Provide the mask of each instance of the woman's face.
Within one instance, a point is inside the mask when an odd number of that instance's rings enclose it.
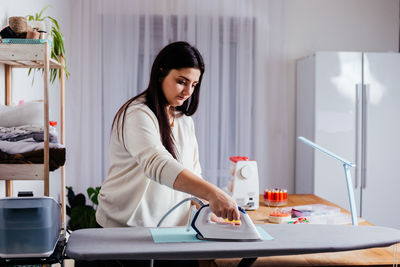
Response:
[[[183,68],[179,69],[172,69],[164,79],[161,84],[164,95],[170,106],[175,107],[180,106],[192,95],[193,91],[199,80],[201,73],[199,69],[193,68]]]

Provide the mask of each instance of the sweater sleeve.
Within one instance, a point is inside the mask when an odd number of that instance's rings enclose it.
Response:
[[[178,175],[184,168],[184,166],[174,159],[172,155],[166,150],[161,141],[160,133],[157,119],[153,113],[143,107],[136,107],[129,110],[126,115],[124,130],[124,135],[125,147],[133,158],[139,165],[143,169],[145,176],[159,183],[167,186],[173,189],[173,185]]]

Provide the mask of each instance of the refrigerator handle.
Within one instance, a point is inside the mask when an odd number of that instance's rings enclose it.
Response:
[[[362,135],[362,88],[363,88],[362,84],[357,84],[355,85],[356,93],[356,101],[355,110],[356,114],[355,119],[355,131],[355,161],[356,165],[355,172],[355,181],[354,185],[355,189],[357,189],[359,184],[359,181],[361,181],[361,149],[362,143],[361,145]]]
[[[365,84],[363,85],[362,96],[362,147],[362,151],[361,156],[362,154],[361,163],[361,185],[362,189],[365,189],[367,185],[367,174],[366,163],[367,147],[366,142],[367,144],[367,125],[368,117],[367,119],[368,109],[367,111],[368,104],[368,100],[370,84]]]

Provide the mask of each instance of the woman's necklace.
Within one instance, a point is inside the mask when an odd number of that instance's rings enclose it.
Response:
[[[176,112],[172,109],[170,109],[169,114],[170,112],[169,117],[169,122],[171,127],[174,127],[175,113]]]

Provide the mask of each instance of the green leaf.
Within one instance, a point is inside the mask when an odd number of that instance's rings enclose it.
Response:
[[[87,193],[89,197],[93,194],[95,193],[95,189],[91,187],[90,186],[87,190]]]
[[[60,29],[60,25],[56,19],[50,16],[44,16],[45,12],[52,5],[46,5],[39,13],[35,13],[35,15],[28,15],[26,16],[29,21],[39,21],[50,20],[52,23],[50,34],[53,40],[53,45],[51,51],[51,58],[52,58],[59,62],[59,56],[61,56],[65,59],[65,53],[64,38],[62,33]],[[50,82],[53,84],[58,75],[61,80],[61,69],[50,69]],[[70,77],[70,73],[67,68],[66,62],[65,60],[62,67],[64,70],[66,78]],[[36,68],[33,73],[32,83],[34,82]],[[28,75],[32,74],[30,71]],[[41,70],[43,74],[43,69],[41,69]]]
[[[30,15],[25,16],[27,17],[28,21],[34,21],[35,17],[34,19],[34,16]]]
[[[45,17],[49,19],[50,19],[56,27],[57,31],[60,31],[60,28],[57,20],[49,16]]]
[[[85,196],[81,193],[79,193],[79,195],[78,193],[70,203],[71,208],[77,207],[80,206],[85,206],[86,204],[86,200]]]
[[[94,188],[90,187],[87,189],[87,193],[89,197],[89,198],[93,203],[94,205],[98,205],[98,195],[100,191],[101,187],[98,187]]]
[[[66,187],[67,191],[67,195],[68,203],[71,205],[73,203],[75,196],[75,194],[72,187],[68,187],[68,186]]]
[[[33,85],[34,84],[34,80],[36,72],[37,69],[35,67],[34,69],[30,68],[28,72],[28,77],[32,72],[33,69],[32,80],[31,84]]]
[[[50,7],[50,5],[45,6],[43,9],[42,9],[38,15],[38,19],[36,20],[41,20],[41,21],[45,18],[42,18],[42,16],[44,12],[45,11],[49,8],[47,7]]]
[[[50,82],[53,83],[54,83],[55,80],[57,76],[57,73],[58,69],[51,69],[50,72]]]
[[[76,230],[86,228],[95,228],[96,226],[95,210],[90,206],[79,206],[71,209],[71,214],[70,219],[68,224],[70,229],[72,230]]]
[[[66,206],[66,213],[70,218],[71,216],[71,209],[67,204]]]

